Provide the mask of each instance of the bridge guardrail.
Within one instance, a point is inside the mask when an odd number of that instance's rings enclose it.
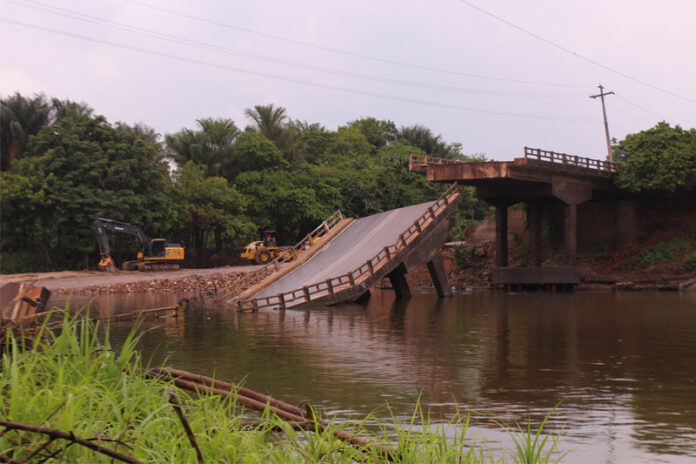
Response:
[[[590,170],[602,174],[612,174],[616,173],[620,165],[616,163],[550,151],[534,148],[524,147],[524,160],[538,161],[577,168]],[[421,155],[411,154],[409,158],[409,170],[416,172],[422,171],[429,166],[435,166],[467,163],[466,161],[432,157],[427,155]]]
[[[611,162],[561,153],[534,148],[524,147],[524,158],[534,160],[566,165],[575,167],[595,170],[610,173],[615,173],[620,165]]]
[[[398,255],[402,251],[431,227],[435,224],[437,218],[446,211],[449,205],[456,201],[459,195],[458,185],[454,183],[424,214],[415,221],[401,234],[395,244],[385,247],[358,268],[346,274],[290,291],[270,296],[240,300],[236,302],[238,311],[250,310],[255,311],[266,308],[283,309],[300,304],[305,304],[322,297],[333,296],[342,292],[347,292],[362,284],[367,283],[381,270],[392,262]]]

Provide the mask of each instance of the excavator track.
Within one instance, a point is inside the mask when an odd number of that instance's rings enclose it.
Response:
[[[143,271],[159,271],[178,270],[181,268],[180,264],[173,263],[155,262],[142,262],[138,264],[138,270]]]

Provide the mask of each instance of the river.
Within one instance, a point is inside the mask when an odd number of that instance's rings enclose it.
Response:
[[[418,400],[439,420],[449,418],[458,408],[472,410],[470,435],[490,441],[490,447],[510,447],[506,436],[490,418],[535,425],[554,409],[547,431],[562,432],[561,449],[570,452],[563,463],[686,462],[696,461],[696,293],[646,292],[642,293],[596,292],[514,294],[486,291],[463,293],[442,300],[429,293],[418,293],[406,302],[396,301],[390,291],[375,291],[367,306],[347,305],[323,308],[239,314],[219,307],[189,308],[181,318],[157,321],[142,338],[139,346],[146,360],[232,381],[244,380],[246,386],[291,402],[308,401],[337,418],[361,418],[377,408],[377,416],[409,419]],[[117,312],[176,303],[177,295],[109,295],[92,300],[93,311]],[[128,323],[118,323],[111,329],[116,345],[127,333]],[[73,300],[72,307],[82,305],[85,300]]]

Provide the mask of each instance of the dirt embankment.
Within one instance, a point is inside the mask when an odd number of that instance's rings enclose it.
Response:
[[[193,294],[203,297],[212,297],[221,293],[233,296],[258,282],[268,273],[263,266],[233,266],[205,269],[184,269],[176,271],[155,271],[151,272],[123,271],[108,273],[93,271],[72,271],[7,275],[0,276],[0,285],[11,282],[32,282],[36,285],[45,287],[58,294],[92,295],[105,293],[116,294],[156,292],[174,292],[184,294]]]

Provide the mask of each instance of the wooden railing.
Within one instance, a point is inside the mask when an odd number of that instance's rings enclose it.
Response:
[[[275,258],[261,269],[264,270],[273,267],[272,271],[277,271],[280,263],[293,260],[297,258],[298,253],[311,247],[315,241],[324,236],[343,220],[343,216],[341,210],[336,210],[331,216],[324,221],[295,245],[286,247],[280,247],[281,253]]]
[[[301,304],[306,304],[312,301],[329,296],[335,296],[343,292],[348,292],[365,283],[365,288],[374,281],[376,275],[397,258],[399,254],[422,235],[435,225],[437,218],[447,211],[449,205],[456,201],[459,195],[458,187],[455,183],[420,217],[400,235],[396,243],[385,247],[362,265],[356,269],[343,275],[287,292],[269,296],[236,301],[237,307],[239,311],[265,309],[263,308],[283,309]]]
[[[561,153],[526,147],[524,147],[524,158],[527,160],[535,160],[576,167],[595,170],[610,173],[616,173],[618,164],[605,161]]]

